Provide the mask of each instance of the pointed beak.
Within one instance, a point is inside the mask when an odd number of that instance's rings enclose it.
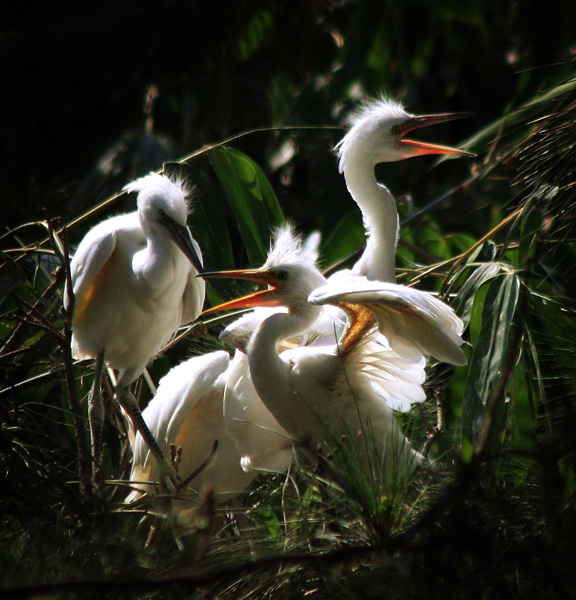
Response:
[[[203,312],[198,316],[201,318],[207,315],[226,310],[245,308],[251,308],[263,306],[280,306],[281,302],[278,298],[270,297],[270,294],[274,292],[278,289],[278,282],[269,271],[260,269],[248,269],[244,270],[235,270],[208,272],[201,273],[200,276],[204,278],[222,278],[243,279],[266,284],[271,286],[271,289],[261,290],[221,304],[211,308]]]
[[[162,221],[162,222],[169,232],[173,240],[183,253],[189,260],[196,270],[201,274],[204,270],[200,254],[189,230],[187,226],[180,225],[170,217],[166,216]]]
[[[443,113],[438,114],[415,116],[409,119],[402,125],[399,137],[400,144],[411,147],[415,153],[419,155],[432,154],[447,154],[474,157],[476,155],[467,151],[446,146],[406,139],[403,136],[414,130],[427,126],[468,117],[473,115],[473,113]]]

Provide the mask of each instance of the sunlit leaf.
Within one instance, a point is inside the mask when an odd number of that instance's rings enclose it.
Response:
[[[246,155],[234,149],[223,147],[219,147],[208,151],[208,156],[223,188],[230,206],[236,218],[249,259],[252,265],[259,265],[265,261],[267,250],[267,242],[274,227],[278,226],[284,222],[284,217],[273,190],[261,168]]]

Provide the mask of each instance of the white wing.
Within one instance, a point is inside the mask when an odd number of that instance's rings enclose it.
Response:
[[[409,358],[415,358],[422,354],[432,356],[439,360],[457,365],[463,365],[468,362],[461,349],[463,324],[451,308],[431,294],[396,284],[358,280],[348,282],[344,285],[326,285],[315,290],[309,297],[309,301],[314,304],[333,304],[340,306],[347,304],[357,305],[370,311],[380,331],[387,339],[392,349],[402,356]]]
[[[383,358],[383,347],[377,350],[378,343],[368,351],[368,345],[361,341],[343,356],[335,347],[302,347],[284,352],[281,357],[289,367],[289,390],[284,395],[286,403],[290,403],[291,411],[277,415],[288,431],[302,441],[310,440],[313,445],[326,440],[331,443],[337,443],[341,439],[349,439],[355,446],[355,450],[361,462],[368,465],[370,460],[370,438],[375,442],[374,450],[385,461],[388,469],[397,460],[412,466],[418,457],[403,434],[395,418],[392,406],[404,406],[423,399],[421,384],[423,377],[423,369],[420,362],[411,364],[412,371],[404,372],[397,356],[389,350],[389,356]],[[367,434],[366,425],[371,433]]]
[[[183,310],[181,326],[194,322],[202,310],[205,296],[205,280],[197,276],[196,268],[191,268],[183,297]],[[195,250],[198,257],[202,260],[202,256],[200,247],[192,237],[192,242]]]
[[[292,461],[291,439],[262,402],[256,391],[252,382],[247,356],[237,351],[230,365],[227,375],[227,383],[224,398],[224,412],[227,433],[234,441],[237,449],[242,458],[242,463],[245,469],[273,472],[281,472],[286,470]]]
[[[356,345],[348,360],[358,365],[358,369],[369,381],[374,390],[386,403],[391,409],[403,412],[409,411],[413,404],[422,402],[427,398],[422,386],[426,378],[426,361],[424,357],[408,358],[399,355],[387,345],[385,338],[379,335],[367,336],[366,340]]]
[[[230,359],[228,353],[221,351],[216,351],[208,354],[191,358],[175,367],[161,380],[155,396],[143,412],[143,418],[162,449],[166,451],[170,443],[174,443],[184,419],[199,401],[219,387],[223,394],[224,382],[220,379],[227,369]],[[141,436],[137,434],[134,445],[134,469],[138,464],[146,468],[149,457],[149,451]]]
[[[116,246],[116,231],[112,224],[113,219],[104,222],[90,230],[83,239],[76,252],[70,265],[72,282],[76,305],[81,303],[83,297],[103,267],[112,255]],[[67,296],[64,301],[67,307]]]

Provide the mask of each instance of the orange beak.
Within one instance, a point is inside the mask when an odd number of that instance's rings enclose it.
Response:
[[[429,115],[415,116],[409,119],[401,126],[401,130],[399,134],[399,140],[400,144],[412,147],[417,155],[436,154],[448,154],[472,157],[476,156],[475,154],[462,150],[446,146],[423,142],[407,139],[403,139],[403,136],[416,129],[427,126],[472,116],[473,113],[443,113]]]
[[[270,294],[274,292],[278,289],[278,281],[269,271],[260,269],[246,269],[244,270],[235,270],[208,272],[201,273],[199,276],[206,278],[222,278],[243,279],[266,284],[272,287],[271,289],[261,290],[218,305],[202,312],[199,317],[201,317],[221,311],[244,308],[251,308],[263,306],[278,306],[283,305],[278,298],[270,297]]]

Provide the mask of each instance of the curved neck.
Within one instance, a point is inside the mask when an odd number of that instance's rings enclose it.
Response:
[[[164,289],[173,280],[175,270],[180,261],[185,258],[181,252],[172,241],[153,231],[148,233],[146,242],[146,246],[134,254],[132,264],[133,271],[138,281],[153,289]]]
[[[395,256],[399,225],[398,215],[395,200],[389,190],[384,185],[377,183],[374,172],[374,165],[358,160],[347,166],[344,172],[345,180],[349,192],[358,205],[362,213],[367,236],[367,244],[364,252],[352,269],[352,273],[364,276],[371,280],[377,280],[387,282],[395,282]]]
[[[255,330],[247,346],[247,353],[249,357],[258,353],[262,355],[264,362],[278,358],[278,346],[282,341],[302,333],[311,327],[322,312],[322,307],[304,301],[286,313],[275,313],[264,320]],[[271,348],[273,352],[266,354]]]
[[[286,313],[277,313],[269,317],[260,324],[252,336],[246,349],[248,357],[251,375],[254,386],[261,400],[283,428],[292,435],[299,435],[298,419],[301,411],[295,409],[293,404],[299,400],[293,395],[290,382],[291,363],[282,359],[278,352],[278,343],[307,330],[314,322],[322,312],[322,307],[304,303],[297,311]]]

